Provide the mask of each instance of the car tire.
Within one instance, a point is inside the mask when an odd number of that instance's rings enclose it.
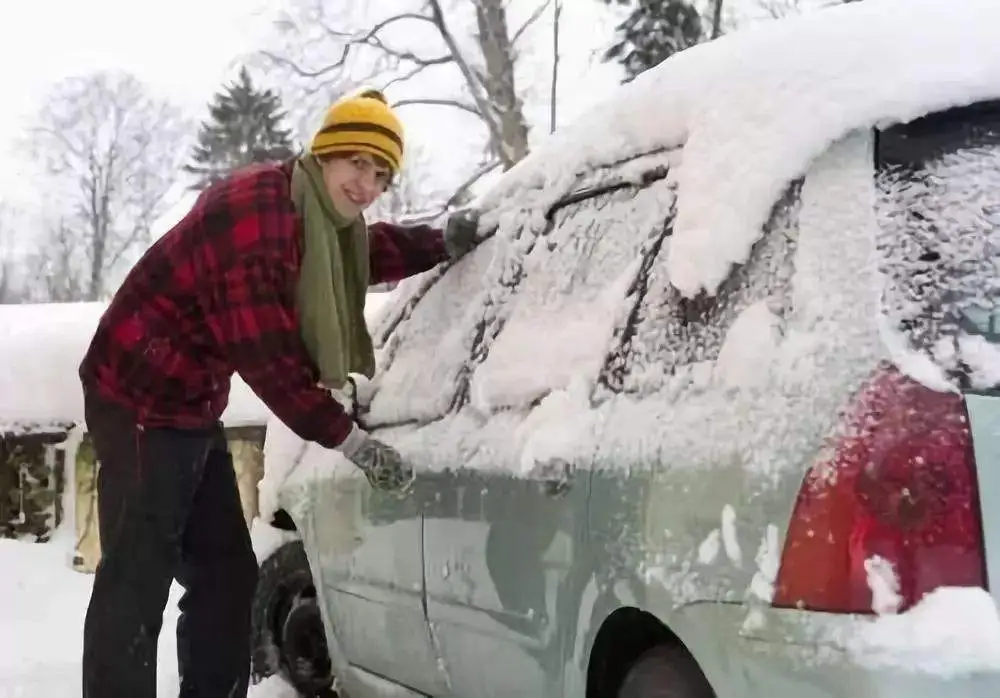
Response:
[[[617,698],[715,698],[715,693],[690,653],[681,645],[660,645],[647,651],[636,660],[629,669],[617,693]]]
[[[280,674],[303,698],[337,698],[333,688],[335,681],[310,567],[301,541],[293,541],[283,545],[260,564],[257,589],[252,610],[252,651],[251,674],[253,683],[258,683],[268,677]]]

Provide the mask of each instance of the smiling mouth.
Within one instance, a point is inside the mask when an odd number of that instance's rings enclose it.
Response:
[[[344,190],[344,194],[347,199],[352,203],[358,206],[363,206],[365,202],[363,197],[352,193],[348,191]]]

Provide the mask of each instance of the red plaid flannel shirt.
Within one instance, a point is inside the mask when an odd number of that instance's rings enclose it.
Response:
[[[184,218],[152,246],[132,269],[105,312],[79,369],[85,388],[133,410],[140,425],[199,429],[216,423],[228,404],[231,375],[237,371],[272,412],[303,438],[331,448],[342,442],[353,424],[341,405],[317,383],[317,372],[300,337],[294,296],[302,257],[301,223],[290,198],[291,162],[280,165],[253,165],[205,191]],[[396,281],[429,269],[446,258],[441,231],[427,226],[400,226],[374,222],[370,227],[371,284]]]

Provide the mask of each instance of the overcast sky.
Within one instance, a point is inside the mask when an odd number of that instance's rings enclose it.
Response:
[[[26,157],[18,147],[43,95],[58,79],[104,68],[126,68],[162,97],[167,97],[199,119],[212,95],[232,74],[239,58],[260,47],[270,30],[278,0],[171,0],[165,3],[142,0],[51,0],[34,4],[5,0],[0,5],[0,96],[0,199],[30,204],[34,197],[25,177]],[[607,5],[596,0],[569,0],[564,3],[560,96],[561,123],[613,89],[619,79],[616,66],[601,64],[596,55],[612,36],[614,22]],[[469,131],[468,116],[435,107],[413,107],[403,114],[408,134],[435,158],[435,166],[442,172],[460,171],[471,138],[463,140],[461,130]],[[542,95],[530,111],[541,119],[545,119],[550,54],[549,33],[541,28],[529,47],[538,54],[536,95]],[[537,5],[538,0],[512,0],[511,25]],[[330,0],[338,2],[357,2],[361,0]],[[730,0],[743,3],[761,0]]]
[[[0,199],[9,194],[24,195],[19,176],[23,166],[16,150],[17,141],[33,118],[39,100],[52,83],[64,77],[103,68],[127,68],[159,93],[186,108],[196,109],[209,98],[227,76],[233,59],[254,47],[267,27],[266,18],[255,13],[270,0],[172,0],[163,3],[140,0],[48,0],[34,4],[10,0],[0,4],[0,93],[3,97],[0,118]]]

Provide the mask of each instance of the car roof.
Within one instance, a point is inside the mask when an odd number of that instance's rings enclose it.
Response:
[[[510,217],[540,216],[574,188],[582,172],[659,150],[683,147],[684,163],[677,173],[679,203],[667,264],[672,283],[686,296],[714,292],[734,264],[743,263],[760,234],[772,207],[786,186],[807,171],[812,161],[836,141],[855,130],[910,120],[931,112],[1000,97],[1000,45],[995,36],[1000,6],[995,0],[867,0],[754,26],[678,53],[595,104],[582,117],[544,140],[478,200],[486,225],[498,225]]]

